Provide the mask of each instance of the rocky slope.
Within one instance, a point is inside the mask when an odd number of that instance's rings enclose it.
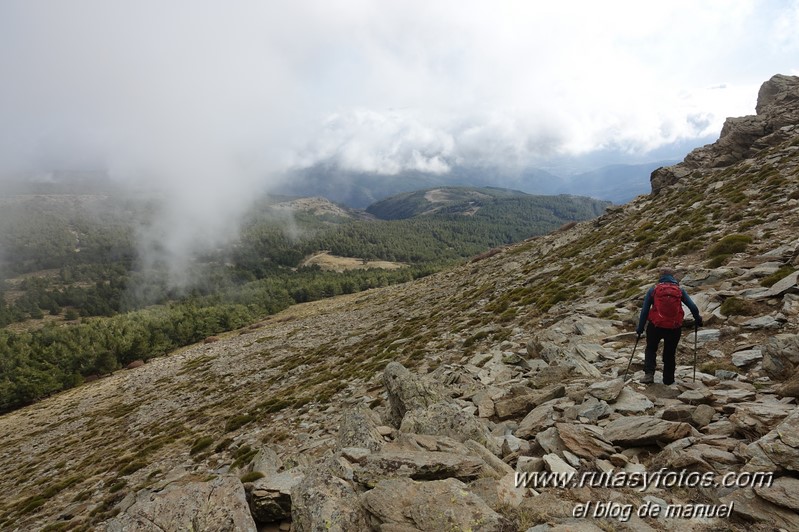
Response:
[[[767,129],[730,165],[697,165],[673,182],[659,185],[657,195],[641,197],[596,219],[485,255],[457,268],[404,285],[297,306],[254,325],[61,394],[0,418],[0,528],[11,530],[386,530],[799,530],[799,410],[795,407],[799,388],[799,121],[796,116],[798,78],[778,77],[760,95],[771,103],[768,117],[794,116],[777,131]],[[639,385],[644,350],[638,344],[628,379],[622,379],[635,345],[634,325],[643,295],[663,265],[676,268],[706,321],[697,334],[688,319],[678,354],[677,385]],[[515,485],[515,473],[574,472],[583,486]],[[727,473],[751,473],[735,486],[719,486]],[[770,486],[754,485],[756,474],[772,473]],[[690,517],[700,507],[713,515]],[[691,486],[700,474],[711,482]],[[667,473],[683,474],[680,486]]]

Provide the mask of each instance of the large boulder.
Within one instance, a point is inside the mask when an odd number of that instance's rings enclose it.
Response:
[[[781,477],[776,479],[768,485],[755,485],[753,489],[760,497],[780,506],[784,507],[799,513],[799,479],[792,477]]]
[[[400,426],[401,432],[450,437],[459,442],[464,442],[471,439],[479,442],[484,445],[491,446],[491,436],[486,426],[475,417],[465,412],[453,403],[437,403],[423,409],[418,409],[407,412]]]
[[[292,528],[298,532],[346,532],[354,530],[368,530],[367,517],[361,505],[357,494],[350,483],[334,474],[333,469],[327,462],[312,471],[291,489],[291,506]]]
[[[792,375],[799,364],[799,334],[779,334],[769,337],[764,347],[762,367],[771,379],[776,380],[784,380],[788,378]]]
[[[757,438],[766,434],[782,422],[790,413],[796,409],[796,405],[791,405],[776,401],[760,402],[741,402],[734,405],[734,413],[729,416],[729,421],[734,424],[736,433],[748,438]]]
[[[379,416],[374,412],[364,406],[358,406],[343,413],[339,427],[337,443],[339,449],[350,447],[366,448],[375,451],[379,450],[385,441],[378,429],[379,421]]]
[[[431,405],[445,400],[444,394],[435,386],[414,375],[398,362],[390,362],[384,370],[383,379],[388,397],[387,423],[398,429],[406,412],[419,408],[425,408]]]
[[[177,481],[167,485],[163,490],[156,492],[145,489],[136,494],[135,502],[122,513],[107,523],[106,528],[107,532],[128,532],[160,530],[213,530],[223,532],[256,531],[256,526],[247,503],[244,487],[237,477],[231,476],[221,476],[207,482],[186,480]]]
[[[501,515],[494,511],[479,497],[470,492],[465,484],[453,478],[438,481],[418,482],[405,478],[381,480],[374,488],[362,495],[363,505],[370,515],[372,530],[410,531],[415,530],[442,531],[447,530],[478,530],[488,532],[506,530],[507,524]]]
[[[304,471],[298,467],[284,472],[271,474],[256,481],[252,484],[248,484],[247,497],[252,516],[258,524],[269,523],[291,518],[291,492],[294,487],[301,482],[304,477]]]
[[[794,511],[784,508],[757,495],[752,488],[739,489],[725,497],[721,498],[722,503],[728,505],[732,504],[733,514],[755,524],[769,526],[768,530],[799,530],[799,515]]]
[[[751,459],[750,464],[754,463],[757,467],[767,469],[771,463],[772,468],[779,467],[796,472],[799,471],[799,409],[794,408],[793,412],[767,434],[750,445],[747,452]]]
[[[251,470],[262,474],[266,476],[276,473],[283,467],[282,461],[274,450],[268,446],[263,446],[258,452],[252,461],[252,465]]]

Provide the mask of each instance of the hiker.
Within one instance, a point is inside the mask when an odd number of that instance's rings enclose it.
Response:
[[[649,289],[644,300],[636,332],[640,339],[646,324],[646,340],[644,376],[640,382],[644,384],[650,384],[654,382],[658,345],[664,340],[663,359],[663,383],[667,385],[673,384],[676,364],[675,355],[680,338],[684,312],[682,308],[683,303],[689,308],[698,328],[704,324],[697,307],[675,278],[675,271],[669,268],[664,268],[656,285]]]

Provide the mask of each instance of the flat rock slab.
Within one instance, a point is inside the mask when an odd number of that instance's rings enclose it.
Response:
[[[699,428],[704,427],[711,423],[712,420],[716,413],[715,409],[708,405],[699,405],[694,412],[691,417],[690,423]]]
[[[691,435],[694,431],[690,425],[686,423],[668,421],[650,416],[628,416],[611,421],[604,429],[605,438],[615,444],[629,447],[671,442]]]
[[[688,422],[691,420],[696,408],[696,406],[685,404],[676,404],[664,408],[661,415],[662,419],[669,421],[682,422]]]
[[[613,445],[605,439],[602,429],[596,426],[592,425],[561,423],[557,423],[556,428],[561,439],[568,450],[580,457],[591,460],[598,458],[606,458],[615,453]]]
[[[696,337],[696,342],[700,344],[716,341],[720,340],[721,331],[718,329],[702,329],[697,332]]]
[[[793,272],[776,283],[766,292],[761,297],[776,297],[796,287],[799,280],[799,270],[794,272]]]
[[[135,502],[123,513],[108,522],[106,530],[110,532],[124,532],[162,530],[213,530],[223,532],[256,531],[256,526],[247,503],[244,487],[237,477],[223,475],[208,482],[177,482],[170,484],[160,492],[142,490],[137,493]]]
[[[737,367],[745,367],[763,359],[762,351],[759,349],[751,349],[749,350],[744,350],[733,353],[731,359],[733,364]]]
[[[754,491],[760,497],[780,506],[789,509],[799,512],[799,479],[791,477],[781,477],[774,480],[771,486],[765,487],[754,486]]]
[[[702,388],[697,389],[690,389],[683,392],[676,398],[682,401],[691,404],[709,404],[713,402],[714,396],[710,390]]]
[[[383,478],[406,477],[416,480],[438,480],[448,478],[456,478],[460,480],[472,480],[480,476],[486,466],[485,462],[478,457],[446,452],[428,451],[385,451],[367,456],[363,464],[354,469],[354,480],[369,486],[374,486]]]
[[[629,388],[622,389],[615,402],[611,405],[614,411],[624,413],[641,413],[645,412],[654,406],[653,402],[649,400],[646,396]]]
[[[486,426],[475,417],[463,411],[455,403],[437,403],[427,407],[413,410],[406,413],[400,427],[400,432],[439,436],[446,436],[460,442],[464,442],[470,439],[476,440],[483,444],[488,444],[491,436]]]
[[[748,453],[756,455],[761,453],[772,463],[795,472],[799,472],[799,410],[795,410],[770,432],[749,446],[758,449],[750,449]]]
[[[772,316],[760,316],[747,321],[741,325],[743,328],[752,330],[765,329],[780,329],[784,323]]]
[[[757,402],[748,402],[735,404],[735,412],[729,416],[729,421],[733,423],[736,428],[736,432],[747,435],[763,436],[774,428],[796,409],[796,405],[792,405],[776,402],[769,402],[765,403]]]
[[[752,488],[738,489],[730,495],[721,499],[722,504],[733,504],[733,514],[740,516],[747,520],[773,527],[790,531],[799,530],[799,514],[764,499],[757,495]]]
[[[470,492],[465,484],[455,479],[450,479],[425,482],[418,482],[405,478],[382,480],[371,490],[363,494],[361,498],[363,504],[377,526],[371,529],[390,530],[478,530],[489,532],[505,530],[506,523],[502,516],[493,510],[479,497]]]
[[[572,372],[572,368],[564,366],[546,366],[532,373],[529,378],[529,385],[533,388],[539,389],[549,385],[558,384],[566,381]]]
[[[715,389],[712,393],[715,402],[720,403],[734,403],[754,400],[758,394],[754,390],[740,389]]]
[[[514,434],[520,438],[531,438],[541,431],[553,426],[560,416],[556,412],[553,404],[549,402],[536,407],[525,416],[520,423]]]
[[[594,423],[599,419],[608,416],[611,412],[609,405],[603,400],[599,400],[592,396],[587,396],[582,404],[569,407],[564,411],[564,416],[571,419],[584,418],[590,422]]]
[[[525,414],[537,406],[553,399],[565,396],[565,387],[562,385],[553,385],[536,392],[500,400],[495,402],[495,409],[497,416],[501,419],[506,419],[521,414]]]
[[[678,397],[681,393],[680,389],[675,386],[665,385],[661,383],[655,383],[640,388],[640,393],[641,393],[651,400],[664,399],[673,399]]]
[[[625,385],[624,381],[620,378],[611,380],[593,383],[587,390],[588,394],[600,400],[603,400],[609,402],[615,401],[621,392]]]
[[[577,473],[576,469],[564,461],[561,457],[554,453],[544,454],[543,459],[544,463],[547,470],[554,473]]]

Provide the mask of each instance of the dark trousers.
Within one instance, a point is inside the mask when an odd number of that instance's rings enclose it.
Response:
[[[644,371],[648,374],[655,374],[657,351],[661,340],[664,340],[663,359],[663,383],[669,385],[673,383],[676,365],[676,351],[681,335],[681,328],[671,329],[660,328],[655,326],[651,322],[647,324],[646,334],[647,335],[646,342]]]

